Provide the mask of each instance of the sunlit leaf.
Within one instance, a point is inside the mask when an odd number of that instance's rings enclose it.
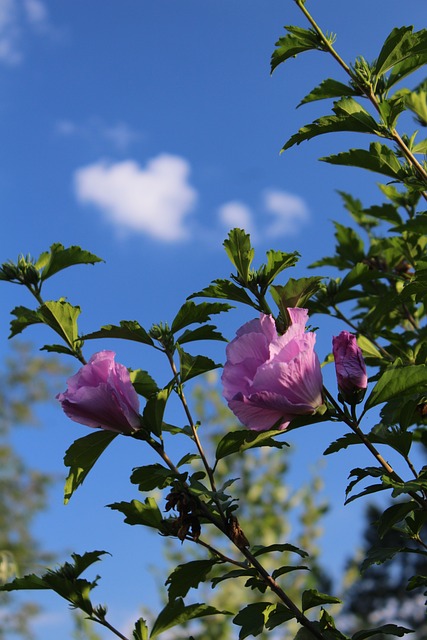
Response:
[[[103,260],[95,255],[76,246],[72,246],[65,249],[61,243],[55,243],[50,247],[50,251],[42,253],[36,262],[35,267],[41,270],[41,280],[43,281],[50,277],[61,270],[79,264],[94,264],[98,262],[103,262]]]

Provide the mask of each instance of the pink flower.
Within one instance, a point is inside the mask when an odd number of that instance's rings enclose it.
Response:
[[[357,345],[356,336],[346,331],[342,331],[339,336],[333,337],[333,350],[338,386],[340,392],[344,401],[350,404],[356,404],[362,401],[367,385],[367,381],[366,368],[360,347]]]
[[[278,335],[273,316],[261,314],[259,319],[255,319],[242,326],[237,332],[237,337],[226,347],[227,358],[222,377],[224,395],[230,408],[242,423],[249,428],[257,431],[270,429],[278,423],[280,429],[285,429],[296,416],[312,414],[322,405],[322,378],[319,361],[314,350],[316,337],[314,333],[305,333],[305,326],[308,315],[307,309],[292,308],[288,310],[292,323],[284,335]]]
[[[131,382],[127,369],[122,365],[114,361],[115,353],[110,351],[101,351],[93,355],[88,362],[73,376],[67,382],[68,388],[64,393],[60,393],[57,397],[60,402],[65,413],[68,417],[77,422],[93,428],[100,428],[125,434],[129,434],[140,427],[139,412],[139,401],[138,396]]]

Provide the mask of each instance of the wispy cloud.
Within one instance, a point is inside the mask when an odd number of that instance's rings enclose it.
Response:
[[[218,210],[218,217],[221,224],[226,228],[241,227],[251,234],[253,240],[267,240],[272,237],[285,236],[294,236],[298,234],[309,219],[309,211],[306,202],[300,196],[285,191],[274,189],[267,189],[261,195],[260,206],[254,209],[239,201],[230,201],[220,206]]]
[[[65,137],[75,137],[83,139],[90,142],[106,142],[113,146],[116,151],[122,152],[126,152],[132,144],[138,141],[142,138],[142,134],[123,121],[119,121],[114,124],[106,124],[99,118],[91,118],[82,123],[78,123],[68,119],[63,119],[56,122],[55,127],[55,133],[60,136]]]
[[[75,192],[79,202],[93,205],[122,232],[132,231],[147,235],[160,241],[169,242],[179,241],[188,237],[187,218],[194,208],[197,198],[197,192],[189,183],[190,166],[186,160],[177,156],[163,154],[151,159],[144,168],[131,160],[114,163],[100,162],[78,169],[75,174]]]
[[[58,35],[58,31],[51,24],[45,3],[40,0],[0,0],[0,63],[6,64],[11,66],[19,64],[23,58],[24,43],[27,35],[31,33],[54,36]]]

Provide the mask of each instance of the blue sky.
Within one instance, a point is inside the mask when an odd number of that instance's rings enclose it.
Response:
[[[270,78],[268,61],[285,24],[307,25],[291,0],[181,0],[0,0],[0,205],[3,223],[0,239],[0,260],[15,259],[19,253],[39,254],[54,242],[79,245],[105,258],[105,264],[66,271],[46,286],[46,298],[63,296],[82,307],[81,333],[124,319],[137,319],[144,326],[172,318],[187,296],[217,277],[227,277],[231,270],[221,244],[231,226],[243,226],[252,234],[260,261],[268,248],[302,252],[302,260],[291,276],[305,275],[305,266],[333,250],[332,219],[348,222],[335,190],[349,191],[370,205],[380,200],[374,176],[317,162],[317,157],[369,142],[345,136],[314,140],[279,156],[281,145],[302,125],[327,112],[322,103],[294,109],[301,99],[325,77],[344,78],[325,54],[310,53],[282,66]],[[131,618],[141,604],[154,602],[154,581],[145,575],[145,564],[158,564],[159,539],[141,537],[141,532],[121,524],[119,517],[102,506],[112,501],[135,497],[127,481],[130,469],[142,462],[143,454],[123,438],[101,461],[98,468],[66,508],[62,506],[61,482],[53,493],[51,511],[38,522],[37,532],[49,548],[80,551],[103,547],[114,554],[98,569],[103,576],[98,597],[111,603],[112,616],[119,625]],[[425,25],[424,0],[360,0],[356,3],[325,0],[309,4],[322,28],[338,33],[337,48],[348,62],[360,54],[371,60],[391,28],[413,23],[418,30]],[[30,462],[63,475],[62,455],[71,442],[88,431],[68,421],[56,406],[43,411],[44,427],[35,435],[17,434],[17,445]],[[361,513],[359,507],[341,507],[350,457],[342,454],[326,466],[326,489],[336,493],[325,545],[328,564],[341,563],[358,539],[351,538],[349,548],[340,543]],[[306,433],[296,432],[290,440],[311,453],[297,456],[292,480],[297,488],[336,432],[319,433],[312,428]],[[160,381],[168,379],[161,363],[148,351],[124,344],[102,343],[93,349],[114,348],[126,366],[153,369]],[[3,284],[0,302],[0,356],[7,352],[9,312],[16,304],[33,304],[19,288]],[[65,610],[63,603],[41,595],[48,612],[37,628],[40,639],[56,638]],[[321,318],[318,342],[321,359],[329,351],[334,324]],[[239,308],[221,324],[229,337],[251,312]],[[41,346],[51,338],[39,327],[26,335]],[[129,554],[141,578],[128,584]],[[222,347],[216,347],[216,358],[223,359]]]

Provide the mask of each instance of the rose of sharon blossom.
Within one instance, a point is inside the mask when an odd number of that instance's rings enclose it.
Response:
[[[100,351],[92,356],[89,361],[73,376],[67,382],[68,388],[64,393],[60,393],[57,397],[60,402],[65,413],[68,417],[77,422],[93,428],[100,428],[125,434],[129,434],[140,427],[139,412],[139,401],[138,396],[131,382],[127,369],[121,364],[115,362],[115,353],[111,351]]]
[[[360,347],[357,345],[356,336],[346,331],[342,331],[339,335],[333,338],[333,350],[338,386],[340,392],[344,400],[350,404],[356,404],[362,401],[367,385],[367,381],[366,368]]]
[[[305,326],[308,315],[307,309],[289,308],[288,312],[292,323],[284,335],[278,335],[273,316],[261,314],[259,319],[255,319],[242,326],[237,332],[237,336],[226,348],[227,359],[222,377],[224,395],[231,410],[246,427],[257,431],[269,429],[278,424],[280,429],[285,429],[296,416],[312,414],[322,405],[322,378],[319,361],[314,350],[316,337],[314,333],[305,333]]]

